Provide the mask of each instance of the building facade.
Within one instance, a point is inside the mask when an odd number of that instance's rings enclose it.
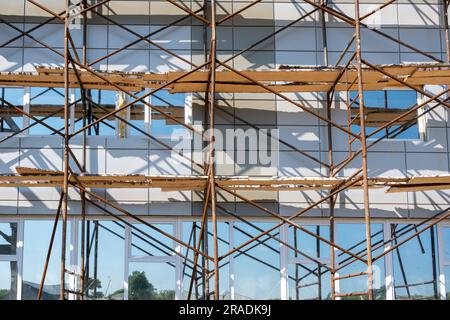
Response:
[[[447,96],[449,51],[447,18],[448,4],[445,0],[384,1],[370,0],[297,1],[285,0],[240,1],[107,1],[1,0],[0,23],[1,118],[0,162],[0,299],[59,299],[62,292],[67,299],[412,299],[448,299],[450,290],[450,223],[447,218],[449,202],[450,149]],[[115,76],[129,79],[169,74],[169,80],[192,70],[206,76],[177,86],[157,87],[119,90],[124,82],[106,83]],[[151,184],[163,179],[167,186],[129,186],[139,177]],[[276,72],[281,78],[264,87],[255,83]],[[77,188],[80,179],[103,179],[99,185]],[[254,79],[227,79],[234,69]],[[226,188],[229,180],[239,181],[241,188]],[[299,87],[276,89],[277,81]],[[103,87],[95,82],[95,73],[105,78]],[[330,73],[342,87],[333,89]],[[297,72],[298,79],[287,81],[284,77]],[[72,70],[83,71],[81,81]],[[209,164],[212,149],[215,163]],[[128,186],[113,185],[122,181]]]

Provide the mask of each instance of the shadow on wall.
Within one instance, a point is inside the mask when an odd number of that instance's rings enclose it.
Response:
[[[375,204],[371,209],[371,218],[428,218],[436,216],[439,213],[449,209],[448,205],[418,205],[407,209],[405,204],[404,208],[392,205],[385,209],[379,207]],[[192,213],[186,210],[180,210],[174,211],[172,204],[162,202],[156,203],[133,203],[131,210],[128,203],[115,202],[120,206],[132,213],[140,217],[147,216],[175,215],[202,217],[203,202],[192,202]],[[229,201],[227,202],[218,202],[217,207],[217,214],[222,217],[229,218],[241,216],[271,218],[272,216],[250,205],[239,202]],[[293,204],[259,201],[254,201],[272,211],[283,216],[288,217],[306,208],[309,204],[305,203]],[[364,214],[363,203],[356,206],[343,205],[337,204],[335,211],[335,217],[350,218],[364,218]],[[303,214],[299,218],[329,217],[329,209],[317,207]],[[35,211],[28,210],[30,214],[53,215],[56,213],[56,209],[44,207],[50,202],[40,201],[34,201],[40,204]],[[105,212],[95,207],[89,206],[87,214],[109,216]],[[7,205],[4,201],[0,205],[0,212],[9,212],[18,207],[14,204]],[[125,216],[107,205],[107,210],[111,211],[120,216]],[[186,208],[190,207],[191,203],[185,202],[178,202]],[[70,214],[80,214],[80,210],[72,210]]]
[[[278,33],[275,41],[272,37],[259,45],[251,47],[254,43],[267,37],[280,28],[294,21],[311,10],[311,6],[303,3],[262,3],[256,5],[224,23],[218,29],[218,55],[221,60],[226,60],[231,56],[244,49],[250,49],[232,61],[236,69],[261,69],[274,68],[279,64],[294,65],[323,65],[322,37],[316,11],[314,19],[309,17]],[[440,59],[441,54],[439,22],[440,22],[438,6],[412,4],[411,3],[386,7],[378,18],[368,22],[377,29],[416,47]],[[112,70],[164,72],[170,70],[191,69],[188,64],[148,44],[142,42],[106,61],[96,64],[95,67]],[[123,24],[142,36],[146,36],[158,28],[185,17],[185,13],[168,3],[162,9],[138,0],[139,6],[144,5],[142,12],[156,12],[150,16],[146,14],[141,15],[137,9],[135,13],[119,15],[123,7],[103,6],[98,9],[99,13],[107,15],[110,19]],[[188,18],[176,27],[149,38],[165,48],[173,50],[188,59],[191,51],[193,63],[200,63],[203,59],[204,30],[200,21],[194,18]],[[62,65],[62,58],[39,47],[33,40],[27,39],[25,43],[30,49],[20,50],[21,41],[10,43],[0,50],[1,71],[20,71],[23,61],[28,71],[35,64]],[[363,29],[363,38],[362,45],[367,54],[366,59],[373,63],[394,63],[432,60],[370,31]],[[107,21],[94,13],[88,22],[92,25],[91,33],[98,37],[89,41],[88,57],[92,61],[107,53],[105,49],[108,45],[111,51],[139,38],[120,28],[106,28]],[[330,16],[328,22],[328,47],[330,64],[334,64],[342,51],[353,36],[353,27]],[[62,24],[53,23],[33,32],[33,36],[55,48],[63,48]],[[245,5],[239,3],[219,3],[217,21]],[[36,24],[48,20],[48,14],[37,8],[27,16],[26,22]],[[22,28],[23,16],[23,5],[16,13],[0,16],[7,23],[16,22],[18,29]],[[19,33],[3,22],[0,27],[6,36],[0,42],[4,44],[8,40]],[[338,9],[353,18],[353,4],[339,4]],[[75,45],[82,47],[81,30],[73,29]],[[368,12],[378,6],[362,4],[362,13]],[[414,21],[422,25],[407,24],[407,20]],[[153,48],[151,55],[146,51]],[[397,28],[399,18],[401,29]],[[398,14],[398,10],[402,10],[402,15]]]

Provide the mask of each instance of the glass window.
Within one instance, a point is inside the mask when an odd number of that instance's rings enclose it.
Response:
[[[154,256],[170,256],[174,255],[174,247],[173,240],[161,233],[143,224],[134,224],[132,225],[146,234],[145,235],[137,230],[131,229],[131,257]],[[153,226],[170,235],[174,234],[174,224],[152,223]]]
[[[442,228],[443,241],[442,241],[444,249],[444,257],[440,257],[443,261],[444,265],[444,269],[443,271],[445,278],[446,299],[450,301],[450,227],[447,226]]]
[[[190,299],[194,300],[203,299],[202,287],[203,281],[201,269],[202,265],[202,258],[200,255],[199,257],[196,275],[193,282],[191,295],[189,298],[189,290],[191,282],[193,270],[193,263],[195,255],[195,252],[191,249],[183,247],[183,255],[187,258],[183,259],[183,263],[182,267],[183,271],[182,275],[183,279],[183,299]],[[195,221],[191,222],[183,222],[183,241],[193,247],[197,248],[198,239],[200,231],[200,222]]]
[[[434,299],[438,297],[437,286],[436,244],[435,237],[435,228],[433,227],[407,242],[403,244],[393,251],[394,269],[394,277],[395,295],[396,299]],[[393,241],[393,244],[397,243],[416,232],[414,225],[408,224],[395,224],[391,226],[393,234],[398,234],[399,238]],[[401,232],[406,234],[400,236]],[[405,233],[408,229],[409,232]]]
[[[30,110],[31,114],[48,125],[57,130],[61,130],[62,133],[64,129],[64,113],[63,111],[65,98],[64,97],[64,89],[46,88],[30,88]],[[34,135],[56,135],[53,131],[41,124],[37,124],[29,129],[29,134]],[[32,125],[35,121],[30,118],[30,125]],[[57,115],[51,115],[55,113]]]
[[[311,234],[314,234],[325,239],[329,239],[329,226],[317,226],[301,226],[305,229],[312,233],[310,234],[292,226],[288,227],[289,237],[289,243],[293,248],[288,248],[290,260],[295,262],[289,264],[288,268],[289,294],[289,299],[304,300],[317,300],[330,299],[330,275],[328,269],[321,264],[325,264],[325,259],[329,258],[330,252],[329,245]]]
[[[0,300],[17,300],[17,279],[18,269],[16,261],[0,261]]]
[[[0,223],[0,255],[15,255],[16,253],[17,237],[17,223],[2,223],[4,222]]]
[[[366,248],[367,244],[365,234],[365,224],[361,223],[338,223],[336,226],[336,240],[338,245],[351,252],[364,258],[366,257]],[[367,271],[367,264],[361,261],[355,261],[352,256],[341,251],[336,250],[336,256],[337,265],[343,267],[339,271],[339,277],[356,274]],[[384,258],[381,258],[373,262],[373,280],[374,298],[382,300],[386,298]],[[367,275],[363,275],[339,280],[340,292],[341,294],[361,292],[367,292]],[[383,226],[380,224],[372,224],[371,229],[372,257],[376,257],[384,251],[383,241]],[[341,299],[367,299],[367,296],[348,296]]]
[[[174,117],[178,120],[184,123],[185,94],[171,94],[166,90],[162,90],[151,96],[151,104],[161,109],[165,113]],[[166,116],[152,109],[152,117],[151,132],[153,136],[164,139],[169,139],[174,130],[188,130],[183,126],[172,120],[167,118]]]
[[[23,118],[21,114],[10,107],[9,104],[19,107],[23,105],[23,96],[24,92],[23,88],[1,88],[0,92],[0,96],[3,100],[0,100],[0,132],[15,132],[20,131],[23,127]]]
[[[130,263],[128,281],[128,300],[175,300],[175,266],[170,267],[165,263]]]
[[[183,298],[187,299],[191,282],[193,269],[194,254],[193,250],[184,247],[183,251],[186,258],[183,263],[183,278],[184,294]],[[220,299],[230,299],[229,280],[229,259],[226,258],[219,262],[219,283]],[[201,222],[187,222],[183,224],[183,241],[196,248],[201,227]],[[229,222],[217,222],[218,244],[218,251],[220,257],[229,251]],[[197,270],[197,276],[194,280],[191,296],[191,299],[203,299],[203,283],[204,278],[201,271],[203,264],[203,260],[201,255],[199,255]],[[212,224],[208,223],[207,227],[208,237],[208,253],[212,258],[214,255],[214,248]],[[214,277],[211,277],[208,282],[210,292],[214,288],[215,282]],[[214,264],[209,261],[209,269],[213,270]]]
[[[450,266],[445,266],[444,269],[445,281],[446,295],[446,299],[449,300],[450,300]]]
[[[444,259],[449,262],[450,262],[450,227],[445,227],[444,226],[443,231],[444,255]]]
[[[142,102],[136,102],[122,111],[115,114],[125,120],[126,122],[120,120],[113,116],[104,120],[97,126],[92,129],[95,133],[103,135],[115,135],[115,130],[118,125],[126,129],[126,134],[143,136],[143,132],[147,132],[145,121],[145,114],[144,110],[148,107]],[[185,94],[169,94],[167,90],[162,90],[151,96],[151,104],[184,123],[184,114]],[[92,101],[92,120],[95,120],[116,109],[117,97],[118,92],[114,91],[100,90],[91,90],[91,95],[89,99]],[[160,139],[169,138],[174,130],[183,129],[184,127],[154,110],[148,110],[151,114],[151,135]],[[121,105],[123,106],[135,100],[133,97],[126,97]],[[142,91],[134,94],[138,97],[142,97],[149,92]],[[80,130],[81,126],[81,121],[77,121],[75,128]],[[80,98],[78,93],[77,98]]]
[[[266,236],[263,236],[256,241],[240,250],[234,254],[235,288],[235,299],[239,300],[246,299],[260,299],[267,300],[280,299],[280,261],[279,242]],[[244,223],[237,222],[234,226],[235,247],[249,240],[262,232]],[[275,223],[253,223],[256,227],[264,231],[275,226]],[[279,230],[275,229],[271,234],[279,238]]]
[[[94,121],[102,117],[115,109],[116,97],[117,92],[113,91],[101,90],[91,90],[91,96],[87,97],[92,101],[92,114],[89,115],[89,122]],[[103,119],[103,121],[91,127],[89,131],[93,134],[101,135],[114,136],[115,134],[116,121],[114,117]],[[76,130],[81,129],[82,125],[81,120],[75,126]],[[97,107],[96,105],[99,105],[106,110]]]
[[[125,229],[122,223],[115,221],[88,221],[86,227],[86,233],[87,237],[86,246],[87,263],[85,268],[86,276],[86,297],[89,299],[98,299],[123,300],[124,250]]]
[[[391,120],[405,112],[409,109],[417,105],[417,95],[416,91],[410,90],[386,90],[382,91],[364,91],[364,105],[366,109],[366,134],[368,135]],[[402,139],[419,139],[419,134],[417,120],[406,117],[402,121],[376,133],[370,138],[380,138],[386,135],[391,139],[395,138]],[[356,133],[360,133],[359,120],[359,107],[357,99],[353,105],[351,110],[353,122],[354,123],[351,127],[352,131]],[[353,90],[350,94],[350,102],[359,94]],[[414,117],[417,113],[413,113],[410,117]]]
[[[53,221],[48,220],[44,221],[37,221],[27,220],[24,224],[24,240],[23,263],[22,299],[27,300],[36,300],[40,284],[53,226]],[[56,233],[51,256],[48,267],[42,298],[44,300],[58,300],[60,293],[60,274],[61,240],[61,224],[59,224]]]
[[[297,257],[305,259],[309,259],[304,256],[308,256],[314,258],[328,258],[330,253],[330,249],[328,244],[323,241],[312,235],[313,234],[325,239],[329,240],[329,226],[301,226],[305,229],[312,233],[310,234],[292,226],[289,226],[289,244],[295,248],[296,248],[300,251],[296,251],[290,248],[289,249],[289,255],[292,257]]]
[[[288,276],[289,286],[289,299],[302,300],[327,300],[331,299],[330,280],[330,272],[324,267],[318,264],[308,263],[297,263],[293,264],[289,264],[289,272]]]

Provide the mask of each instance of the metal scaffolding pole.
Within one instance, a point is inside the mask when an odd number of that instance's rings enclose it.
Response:
[[[66,0],[66,10],[64,22],[64,101],[64,140],[63,171],[64,175],[62,191],[63,195],[62,227],[61,259],[60,280],[60,300],[66,300],[65,294],[66,290],[65,286],[66,264],[66,252],[67,230],[68,208],[68,196],[69,174],[69,101],[70,97],[69,88],[69,39],[70,33],[69,29],[70,17],[70,9],[71,2],[70,0]]]
[[[373,299],[373,280],[372,259],[371,228],[370,210],[369,199],[368,174],[367,155],[366,132],[365,122],[364,91],[363,85],[362,62],[361,34],[360,21],[360,13],[359,0],[355,0],[355,17],[356,23],[355,27],[356,41],[356,66],[358,74],[358,92],[359,102],[360,124],[360,133],[362,165],[363,175],[364,210],[364,216],[366,232],[367,262],[367,270],[368,280],[367,282],[368,296],[369,301]]]
[[[215,300],[219,300],[220,296],[219,285],[219,258],[218,245],[216,201],[216,184],[215,179],[216,173],[215,169],[216,165],[215,134],[215,104],[216,94],[215,90],[216,76],[216,6],[216,0],[211,0],[211,19],[210,23],[211,27],[210,66],[211,71],[210,76],[210,91],[209,96],[210,100],[209,105],[209,164],[210,168],[209,172],[210,176],[209,181],[211,185],[211,211],[212,215],[214,263],[214,296]]]

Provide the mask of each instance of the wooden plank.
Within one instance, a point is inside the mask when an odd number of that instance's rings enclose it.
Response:
[[[65,174],[61,171],[51,170],[47,170],[35,168],[21,167],[17,167],[15,168],[18,174],[23,175],[32,175],[30,176],[37,175],[47,175],[51,176],[56,175],[61,175]]]
[[[139,175],[81,175],[71,178],[72,183],[79,182],[86,187],[93,188],[160,188],[164,191],[203,190],[207,181],[207,176],[192,176],[158,175],[151,176]],[[217,185],[237,190],[273,191],[306,190],[327,190],[345,181],[347,178],[311,177],[282,177],[216,176]],[[386,192],[402,192],[450,189],[450,175],[441,175],[439,176],[418,176],[410,178],[402,177],[383,177],[369,178],[369,188],[389,188]],[[38,169],[36,168],[16,167],[17,175],[7,174],[0,175],[0,187],[38,187],[61,186],[63,179],[63,173],[59,171]],[[350,188],[361,188],[361,183],[359,182]]]
[[[386,193],[391,193],[410,192],[429,191],[442,190],[446,190],[450,189],[450,184],[442,184],[434,185],[436,184],[432,184],[428,185],[411,185],[393,186],[389,187],[386,191]]]
[[[410,178],[409,183],[410,184],[441,184],[449,183],[450,185],[450,176],[446,175],[441,175],[443,176],[421,176],[423,177],[418,176]]]
[[[278,92],[317,92],[328,91],[342,69],[303,69],[299,70],[290,68],[285,70],[255,71],[242,71],[243,74],[266,84]],[[139,91],[146,87],[151,89],[175,79],[183,75],[187,76],[176,83],[167,87],[172,93],[185,92],[205,92],[208,75],[208,71],[197,71],[187,75],[187,71],[156,74],[113,72],[97,71],[97,73],[127,91]],[[412,65],[394,66],[380,66],[382,69],[416,87],[420,87],[427,84],[450,85],[450,71],[447,66],[435,65]],[[0,85],[7,86],[27,86],[64,88],[64,74],[62,69],[37,68],[38,73],[0,73]],[[217,92],[265,92],[265,90],[252,83],[244,77],[229,71],[218,71],[216,75]],[[402,87],[402,85],[377,71],[364,68],[363,75],[365,90],[382,90],[380,89]],[[80,75],[85,87],[91,89],[116,90],[118,89],[92,74],[85,71],[80,71]],[[337,85],[336,90],[342,91],[347,89],[348,83],[352,83],[356,76],[356,70],[348,69]],[[73,70],[69,76],[70,87],[77,88],[78,83]],[[352,85],[348,90],[355,90],[357,85]],[[286,82],[284,85],[274,82]]]

